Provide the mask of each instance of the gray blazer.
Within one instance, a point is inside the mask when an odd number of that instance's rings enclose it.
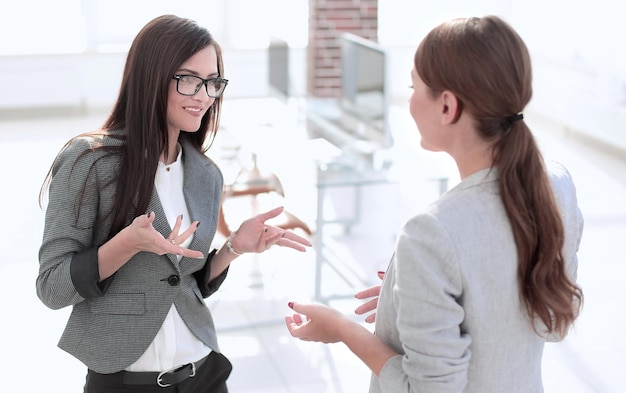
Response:
[[[530,393],[542,392],[541,361],[544,342],[561,337],[542,337],[535,332],[519,296],[517,281],[517,259],[516,248],[509,222],[498,191],[497,170],[483,170],[466,178],[423,213],[409,220],[399,234],[395,253],[381,288],[375,327],[376,335],[402,355],[394,357],[387,362],[378,378],[372,376],[370,392],[430,392]],[[574,184],[565,168],[556,164],[549,173],[565,229],[564,256],[570,276],[575,282],[577,265],[577,252],[583,229],[583,218],[577,206]],[[538,331],[545,331],[544,325]]]
[[[100,373],[113,373],[124,369],[136,361],[153,340],[172,304],[193,333],[213,350],[219,351],[212,315],[203,300],[217,289],[226,276],[226,271],[210,283],[210,246],[215,234],[222,195],[223,179],[221,172],[211,160],[193,147],[181,134],[180,142],[183,147],[184,193],[191,219],[201,221],[189,248],[203,252],[207,258],[203,260],[183,258],[179,262],[176,256],[141,252],[137,254],[112,276],[100,283],[97,268],[97,247],[105,242],[110,223],[107,214],[112,207],[115,184],[112,174],[119,163],[118,158],[105,155],[101,150],[83,155],[93,144],[119,145],[120,141],[110,137],[81,137],[71,142],[58,156],[53,166],[42,244],[39,252],[40,268],[36,283],[37,293],[44,304],[55,310],[71,305],[73,309],[58,346],[76,357],[89,368]],[[156,230],[167,237],[171,231],[156,190],[151,198],[147,213],[154,210],[156,218],[153,224]],[[78,209],[77,198],[84,184],[87,185],[82,205]]]

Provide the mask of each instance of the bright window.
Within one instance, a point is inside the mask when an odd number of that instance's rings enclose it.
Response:
[[[83,0],[21,0],[3,3],[0,15],[0,36],[13,38],[0,40],[0,55],[12,55],[126,51],[135,36],[146,23],[157,16],[170,13],[190,18],[207,27],[224,48],[246,49],[267,47],[270,37],[274,35],[289,39],[291,46],[306,47],[308,34],[308,0],[302,0]]]
[[[37,0],[22,0],[18,1],[3,1],[0,15],[0,55],[48,54],[55,53],[79,53],[84,51],[86,44],[86,39],[81,0],[57,0],[53,1]]]

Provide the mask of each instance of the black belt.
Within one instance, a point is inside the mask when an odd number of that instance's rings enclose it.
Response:
[[[164,388],[181,382],[196,375],[196,371],[206,361],[207,357],[201,358],[201,360],[183,365],[175,369],[161,372],[133,372],[123,371],[122,380],[124,384],[141,385],[151,385],[155,384]]]

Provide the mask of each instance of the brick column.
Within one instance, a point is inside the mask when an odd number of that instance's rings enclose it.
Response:
[[[341,85],[340,75],[341,71],[341,59],[339,35],[344,32],[349,32],[370,40],[377,41],[378,37],[378,0],[309,0],[309,35],[307,59],[308,68],[307,73],[307,86],[309,94],[318,97],[335,97],[339,96]]]

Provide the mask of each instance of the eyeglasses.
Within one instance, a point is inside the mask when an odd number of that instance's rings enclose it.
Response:
[[[192,75],[181,75],[177,74],[172,77],[176,82],[177,92],[182,95],[189,96],[195,95],[201,88],[204,84],[208,96],[214,98],[219,98],[223,93],[228,83],[228,80],[223,78],[211,78],[205,79]]]

